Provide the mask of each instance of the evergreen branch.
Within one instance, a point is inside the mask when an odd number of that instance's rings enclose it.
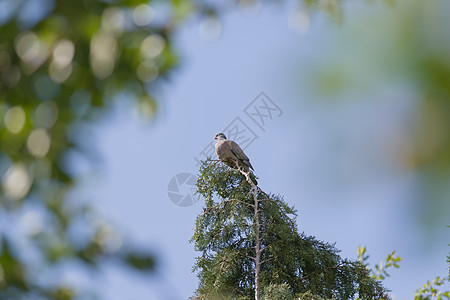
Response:
[[[257,258],[244,254],[239,254],[253,261]]]
[[[273,257],[271,257],[271,258],[263,260],[262,262],[261,260],[261,264],[264,264],[268,262],[273,260]]]
[[[281,206],[278,206],[278,209],[280,213],[282,213],[291,224],[292,225],[295,227],[295,222],[288,214],[284,208],[283,211]],[[270,201],[276,204],[277,204],[279,200],[272,199],[268,194],[258,187],[259,192],[266,196],[267,198],[259,200],[262,202],[263,201]]]
[[[323,273],[324,270],[339,270],[343,271],[344,269],[341,267],[343,266],[341,263],[341,265],[326,267],[323,270],[319,269],[316,270],[307,275],[304,275],[296,279],[299,281],[303,281],[309,278],[313,275],[320,272],[321,273]]]
[[[205,208],[204,212],[201,214],[202,216],[208,213],[210,212],[208,211],[214,210],[218,208],[226,203],[235,201],[248,206],[253,207],[254,207],[254,205],[250,203],[248,203],[239,199],[224,199],[224,200],[220,202],[213,206]]]
[[[355,295],[362,299],[388,299],[384,289],[378,281],[374,279],[362,263],[341,259],[335,246],[298,232],[295,220],[296,210],[284,202],[281,196],[266,193],[259,188],[253,180],[253,173],[246,172],[238,166],[231,168],[220,165],[216,162],[203,163],[197,183],[199,193],[205,197],[206,209],[197,219],[193,240],[197,250],[204,252],[197,260],[194,269],[199,271],[200,284],[197,290],[198,299],[262,299],[261,293],[267,298],[270,286],[277,287],[278,291],[285,291],[280,299],[292,299],[306,291],[316,299],[333,298],[339,300],[355,299]],[[216,195],[220,202],[215,204]]]

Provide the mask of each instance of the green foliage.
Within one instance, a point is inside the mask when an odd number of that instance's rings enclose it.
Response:
[[[416,290],[414,297],[414,300],[429,300],[434,299],[439,300],[450,299],[450,291],[446,291],[444,292],[439,290],[441,286],[442,286],[446,283],[444,282],[450,282],[444,278],[436,277],[432,282],[428,281],[423,287]]]
[[[391,275],[386,271],[392,267],[399,268],[398,262],[402,261],[401,257],[396,257],[395,250],[388,254],[385,260],[384,265],[381,260],[380,263],[375,265],[375,270],[372,270],[367,263],[369,257],[366,253],[366,247],[359,246],[357,250],[358,256],[359,261],[366,264],[367,268],[370,269],[371,275],[374,279],[378,280],[382,280]]]
[[[449,274],[448,275],[448,279],[450,282],[450,253],[447,257],[448,269]]]
[[[295,296],[295,300],[332,300],[334,299],[329,299],[321,298],[312,294],[312,293],[308,291],[308,292],[298,294]]]
[[[440,290],[445,283],[450,283],[450,275],[447,279],[436,277],[432,282],[428,281],[424,286],[416,290],[414,297],[414,300],[433,300],[431,299],[441,300],[450,299],[450,291],[444,291]],[[371,277],[378,280],[382,280],[389,276],[386,270],[391,267],[399,268],[397,262],[401,261],[401,258],[395,256],[395,251],[387,255],[386,260],[385,267],[380,261],[380,265],[375,265],[375,270],[371,269],[366,262],[369,257],[366,253],[366,247],[359,246],[357,250],[358,256],[358,260],[366,265],[367,270],[371,273]],[[450,263],[450,255],[447,259],[447,262]],[[450,264],[449,266],[449,273],[450,271]]]
[[[447,278],[436,277],[433,281],[429,281],[420,288],[416,290],[414,296],[414,300],[433,300],[431,299],[441,300],[450,299],[450,290],[444,291],[443,288],[447,282],[447,288],[450,284],[450,253],[447,257],[447,266],[449,274]]]
[[[292,293],[291,288],[288,284],[284,283],[278,285],[272,284],[271,284],[265,287],[263,293],[263,299],[268,300],[281,300],[292,299]]]
[[[349,299],[357,297],[364,299],[386,299],[387,295],[379,282],[372,278],[362,262],[345,260],[339,257],[338,251],[334,246],[298,232],[295,222],[295,210],[291,207],[279,196],[265,193],[259,189],[258,197],[261,201],[259,206],[262,240],[262,249],[261,284],[264,292],[275,299],[281,295],[292,295],[310,292],[314,296],[322,298]],[[209,299],[226,295],[234,299],[253,299],[254,291],[254,272],[255,264],[253,259],[255,243],[253,225],[253,195],[251,195],[251,187],[245,180],[244,176],[220,163],[208,160],[201,165],[197,184],[198,192],[205,200],[204,212],[198,216],[192,240],[196,250],[201,252],[194,267],[194,271],[198,271],[200,282],[196,293],[198,299]]]
[[[450,252],[449,255],[447,257],[447,263],[448,265],[447,264],[448,272],[448,279],[450,282]],[[450,228],[450,226],[447,226],[447,228]],[[450,246],[450,244],[447,245]]]
[[[18,299],[28,297],[56,299],[69,299],[83,295],[83,291],[76,291],[57,282],[43,283],[39,275],[43,268],[48,273],[63,262],[78,261],[84,263],[88,270],[95,270],[96,266],[113,258],[122,262],[133,269],[148,270],[153,268],[153,255],[145,251],[118,249],[114,245],[115,230],[98,216],[92,208],[81,201],[68,200],[67,194],[79,177],[68,162],[71,155],[84,155],[89,161],[93,161],[92,140],[85,126],[97,121],[119,95],[124,95],[146,115],[150,117],[156,108],[153,94],[155,85],[163,78],[167,77],[178,61],[176,53],[172,50],[170,23],[153,24],[141,19],[136,22],[132,16],[149,9],[144,0],[88,1],[69,0],[65,1],[41,1],[42,9],[48,12],[39,19],[23,18],[26,9],[24,3],[18,5],[7,15],[3,14],[1,27],[0,46],[0,215],[11,223],[9,227],[2,228],[2,246],[0,250],[0,299]],[[43,217],[45,224],[23,236],[9,234],[26,213]],[[83,239],[73,239],[71,235],[80,222],[90,234]],[[38,260],[29,264],[26,259],[31,251]],[[26,240],[28,247],[18,247],[18,240]]]
[[[384,95],[378,93],[386,87],[394,87],[403,94],[410,104],[410,111],[405,110],[405,119],[400,121],[397,126],[401,133],[394,141],[389,133],[381,144],[388,145],[389,151],[386,157],[394,158],[397,164],[416,173],[420,192],[415,195],[421,200],[416,202],[416,210],[422,215],[416,219],[429,229],[448,219],[449,204],[450,152],[450,123],[448,119],[450,111],[450,37],[447,30],[450,26],[447,1],[433,1],[405,0],[396,2],[393,8],[360,10],[355,14],[348,14],[341,31],[333,36],[328,45],[317,50],[321,53],[308,63],[309,69],[300,68],[299,73],[304,74],[299,82],[304,85],[300,90],[308,89],[317,94],[313,101],[326,100],[334,102],[338,99],[367,99],[366,95],[374,95],[374,104]],[[353,64],[355,57],[366,57],[367,65]],[[315,5],[334,1],[323,1],[307,0]],[[390,132],[396,132],[393,127]]]

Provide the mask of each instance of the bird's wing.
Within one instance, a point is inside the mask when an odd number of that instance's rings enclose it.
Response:
[[[249,161],[248,157],[247,157],[243,151],[239,146],[238,144],[233,141],[229,141],[230,147],[231,152],[239,159],[242,161]]]

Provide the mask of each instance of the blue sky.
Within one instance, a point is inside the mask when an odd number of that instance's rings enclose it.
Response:
[[[239,115],[259,136],[246,150],[259,178],[260,187],[267,192],[282,194],[287,202],[298,209],[297,223],[300,230],[328,242],[335,242],[343,257],[355,258],[358,245],[367,245],[372,266],[394,249],[403,258],[400,269],[394,270],[385,284],[397,299],[411,299],[415,289],[436,276],[447,274],[445,259],[448,249],[449,232],[443,219],[432,229],[426,229],[418,220],[416,199],[418,175],[390,155],[390,143],[402,137],[405,122],[416,108],[413,99],[416,91],[407,84],[379,79],[382,69],[363,69],[371,63],[353,58],[352,54],[358,42],[342,45],[339,40],[345,38],[351,41],[353,26],[365,18],[370,22],[380,13],[395,14],[399,8],[386,12],[388,8],[377,4],[351,5],[346,7],[343,24],[337,24],[323,16],[313,16],[308,33],[302,35],[289,28],[289,6],[263,5],[258,14],[249,14],[233,10],[223,18],[221,38],[209,42],[200,36],[198,20],[191,20],[179,31],[176,42],[182,56],[182,66],[160,92],[159,108],[153,121],[147,123],[139,119],[132,107],[120,102],[113,113],[93,129],[101,158],[100,164],[81,180],[75,194],[91,199],[102,215],[136,243],[153,249],[158,261],[158,272],[143,279],[116,266],[107,267],[97,278],[106,288],[101,291],[106,299],[185,299],[192,295],[199,281],[191,271],[197,254],[189,242],[196,216],[202,209],[201,201],[185,209],[175,205],[168,199],[167,186],[172,177],[182,172],[197,173],[194,158],[214,136]],[[311,86],[315,66],[320,67],[334,60],[359,64],[362,74],[356,77],[364,88],[350,89],[350,93],[339,94],[336,101],[327,100]],[[282,115],[268,122],[266,132],[254,125],[244,112],[245,107],[263,90],[283,111]]]

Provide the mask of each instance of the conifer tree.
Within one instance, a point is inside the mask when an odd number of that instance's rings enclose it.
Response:
[[[335,246],[299,232],[295,222],[296,210],[287,204],[280,195],[268,194],[255,185],[247,173],[229,168],[220,162],[207,159],[201,166],[197,183],[198,193],[205,201],[204,211],[197,217],[194,233],[191,240],[195,245],[195,250],[202,252],[195,262],[194,271],[198,272],[200,282],[193,299],[253,299],[257,300],[264,299],[388,299],[386,291],[377,280],[373,279],[364,264],[358,261],[351,261],[340,257]]]

